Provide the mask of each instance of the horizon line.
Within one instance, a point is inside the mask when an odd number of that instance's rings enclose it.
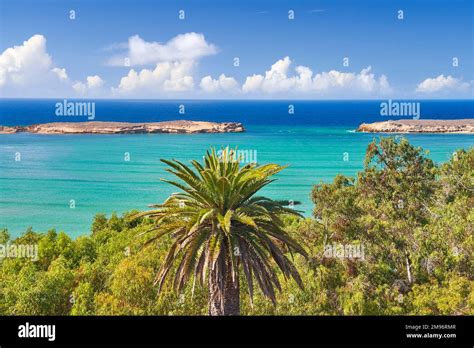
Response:
[[[0,97],[0,100],[76,100],[94,100],[117,101],[174,101],[172,102],[181,101],[208,101],[218,102],[227,101],[250,102],[285,102],[289,101],[294,102],[299,102],[303,101],[310,102],[330,102],[363,101],[376,101],[399,100],[435,101],[474,101],[474,98],[426,98],[428,99],[418,98],[395,97],[389,98],[363,98],[359,99],[355,98],[327,99],[260,99],[256,98],[248,99],[226,99],[222,98],[214,99],[190,98],[174,99],[176,98],[108,98],[92,97],[88,98],[72,97]]]

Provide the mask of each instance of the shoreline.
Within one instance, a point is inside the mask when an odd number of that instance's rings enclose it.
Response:
[[[393,133],[406,134],[411,133],[415,134],[419,133],[428,134],[474,134],[474,119],[439,120],[423,120],[403,119],[401,120],[392,120],[370,123],[362,123],[356,130],[356,132],[365,133]]]
[[[0,126],[0,134],[14,134],[21,133],[44,134],[155,134],[159,133],[168,134],[186,134],[209,133],[233,133],[246,132],[241,122],[213,122],[199,121],[177,120],[175,121],[170,121],[143,123],[117,122],[89,121],[91,122],[56,122],[30,125],[26,126]]]

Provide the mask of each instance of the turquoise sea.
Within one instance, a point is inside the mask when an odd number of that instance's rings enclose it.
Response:
[[[328,182],[337,174],[354,175],[362,168],[366,146],[379,135],[354,133],[358,120],[342,121],[338,124],[323,125],[317,122],[272,122],[271,117],[265,122],[245,122],[247,132],[232,134],[207,134],[185,135],[158,134],[148,135],[42,135],[26,134],[0,135],[0,228],[7,228],[13,236],[17,236],[31,226],[35,231],[44,232],[53,227],[74,237],[89,233],[92,220],[96,213],[121,213],[134,209],[145,210],[149,204],[160,202],[177,189],[159,180],[169,177],[159,159],[175,158],[185,161],[202,158],[205,151],[211,147],[236,146],[241,150],[256,151],[259,163],[276,163],[289,166],[278,177],[277,181],[266,188],[263,193],[271,198],[298,201],[303,203],[297,207],[310,216],[312,208],[310,193],[312,185],[321,181]],[[429,157],[438,162],[447,161],[455,149],[474,147],[474,135],[463,135],[422,134],[405,136],[414,144],[430,151]],[[2,117],[6,116],[4,104]],[[71,208],[71,199],[76,207]],[[127,152],[131,160],[126,161]]]

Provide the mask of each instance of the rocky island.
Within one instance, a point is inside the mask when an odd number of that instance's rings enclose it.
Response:
[[[106,122],[97,121],[87,122],[59,122],[29,125],[30,126],[0,126],[0,134],[11,134],[23,132],[42,134],[131,134],[164,133],[190,134],[199,133],[214,133],[245,132],[244,128],[241,123],[231,122],[221,122],[223,123],[199,121],[177,120],[179,121],[170,121],[146,123]]]
[[[405,119],[403,120],[391,120],[382,122],[368,123],[363,123],[358,127],[357,132],[388,133],[443,133],[466,134],[474,134],[474,119],[442,120],[421,120]]]

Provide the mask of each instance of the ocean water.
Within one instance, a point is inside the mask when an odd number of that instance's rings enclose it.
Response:
[[[289,166],[261,193],[275,199],[302,201],[297,207],[309,216],[312,209],[310,194],[313,185],[320,182],[330,182],[336,174],[354,175],[362,168],[366,147],[378,135],[355,133],[354,129],[361,123],[388,119],[379,115],[380,101],[325,101],[321,102],[295,101],[122,101],[99,100],[96,104],[96,121],[106,120],[136,122],[146,122],[177,119],[244,122],[246,133],[180,135],[175,134],[123,135],[41,135],[24,133],[0,136],[0,228],[7,228],[15,237],[31,226],[35,231],[44,232],[53,227],[74,237],[89,233],[92,220],[96,213],[121,213],[134,209],[145,210],[149,204],[160,202],[177,189],[159,180],[169,176],[160,160],[175,158],[186,162],[192,159],[200,159],[209,147],[237,146],[241,150],[256,151],[258,163],[276,163]],[[80,117],[59,117],[54,115],[54,105],[58,100],[17,100],[1,99],[0,104],[0,125],[19,125],[58,121],[86,121]],[[454,150],[474,146],[474,135],[419,134],[405,136],[414,144],[430,151],[429,156],[438,163],[448,160]],[[474,101],[421,101],[421,118],[474,118]],[[185,105],[185,115],[178,113],[180,104]],[[288,114],[288,105],[294,105],[295,114]],[[126,153],[130,155],[130,161],[125,161]],[[71,209],[71,200],[76,204]]]

